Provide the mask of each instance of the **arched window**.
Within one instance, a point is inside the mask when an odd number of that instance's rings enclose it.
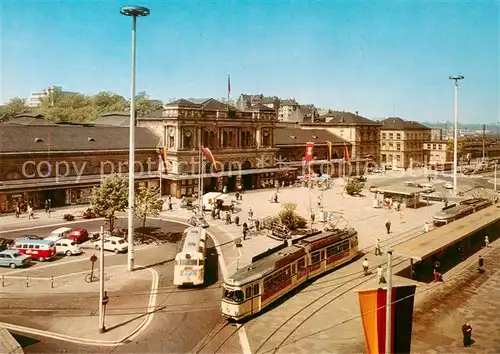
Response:
[[[228,133],[225,131],[223,132],[222,147],[227,147],[228,145]]]
[[[250,132],[246,132],[246,146],[248,147],[252,146],[251,135],[251,133]]]
[[[209,144],[208,144],[210,148],[215,148],[215,134],[212,130],[210,133],[210,135]]]
[[[234,147],[234,135],[232,131],[230,131],[229,134],[229,140],[228,144],[230,147]]]
[[[208,146],[209,144],[209,135],[208,131],[204,130],[206,131],[203,131],[203,136],[202,143],[204,146]]]
[[[240,138],[240,143],[241,147],[246,147],[246,133],[243,131],[241,131]]]

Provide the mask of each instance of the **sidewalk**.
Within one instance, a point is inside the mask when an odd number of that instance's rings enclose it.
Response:
[[[1,288],[1,297],[3,305],[2,321],[9,323],[0,323],[6,328],[23,332],[34,333],[41,331],[49,332],[47,336],[84,344],[115,345],[136,332],[145,325],[156,302],[156,295],[152,290],[158,288],[158,274],[152,269],[138,270],[130,274],[124,265],[106,267],[105,287],[110,299],[106,309],[106,332],[101,334],[98,330],[98,322],[99,282],[88,283],[83,279],[88,271],[75,274],[69,274],[54,278],[54,288],[51,288],[50,279],[37,278],[38,286],[34,284],[26,289],[25,282],[12,279],[6,280],[5,288]],[[31,327],[27,329],[19,329],[18,326]]]

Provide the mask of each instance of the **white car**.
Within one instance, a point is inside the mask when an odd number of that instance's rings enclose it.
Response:
[[[55,241],[56,251],[57,254],[64,254],[68,256],[77,255],[83,253],[83,250],[77,245],[75,241],[68,239],[60,239]]]
[[[447,182],[444,184],[444,188],[447,189],[453,189],[453,184],[451,182]]]
[[[111,251],[115,252],[116,253],[124,252],[128,250],[128,243],[122,238],[114,236],[110,237],[108,237],[104,239],[104,250]],[[94,246],[96,250],[100,250],[100,246],[101,242],[100,240],[94,242]]]

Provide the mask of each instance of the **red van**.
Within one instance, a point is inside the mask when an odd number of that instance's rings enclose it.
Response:
[[[12,248],[17,250],[21,253],[31,257],[33,259],[43,262],[43,261],[52,259],[56,255],[56,251],[55,242],[48,240],[40,240],[22,239],[18,239]]]

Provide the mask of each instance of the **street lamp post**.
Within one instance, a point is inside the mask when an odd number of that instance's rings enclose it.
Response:
[[[453,167],[453,193],[456,197],[458,191],[457,190],[457,160],[458,126],[458,81],[464,79],[464,76],[450,76],[449,79],[454,81],[454,144]]]
[[[135,122],[136,111],[135,106],[135,84],[136,38],[136,23],[137,17],[144,17],[150,15],[150,10],[147,8],[139,6],[125,6],[120,8],[120,13],[126,16],[130,16],[133,18],[132,33],[132,48],[131,71],[131,94],[129,132],[129,178],[128,223],[128,270],[133,272],[134,266],[134,254],[133,243],[134,229],[133,224],[134,212],[135,190]]]

